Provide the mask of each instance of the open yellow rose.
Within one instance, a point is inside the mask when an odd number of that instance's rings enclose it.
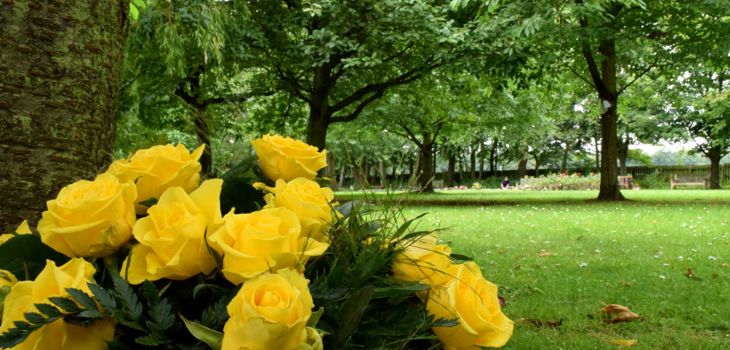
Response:
[[[201,273],[208,274],[214,269],[215,263],[206,246],[204,237],[207,230],[213,231],[215,226],[220,224],[221,218],[219,198],[223,181],[219,179],[212,179],[202,183],[199,188],[189,194],[179,187],[173,187],[164,192],[157,203],[148,210],[148,216],[138,220],[133,229],[133,234],[139,243],[133,246],[121,269],[122,276],[126,276],[131,284],[138,284],[147,280],[152,281],[164,278],[175,280],[186,279]]]
[[[402,252],[395,257],[392,268],[393,273],[393,277],[399,280],[410,282],[415,282],[435,286],[442,285],[451,279],[450,273],[450,269],[452,265],[450,258],[451,250],[447,245],[437,245],[437,237],[434,233],[423,237],[414,242],[409,242]]]
[[[95,270],[93,265],[80,258],[75,258],[60,267],[56,266],[54,262],[48,260],[45,267],[34,281],[22,281],[15,284],[5,299],[0,334],[14,327],[14,321],[25,320],[24,313],[29,312],[39,312],[33,304],[40,303],[50,303],[47,298],[59,296],[67,296],[66,288],[76,288],[91,294],[87,284],[92,281]],[[75,349],[94,350],[107,348],[106,342],[111,341],[114,335],[114,321],[110,319],[98,321],[87,327],[79,326],[67,323],[61,318],[31,333],[27,339],[12,349],[21,350],[38,350],[53,349],[70,350]]]
[[[258,159],[258,163],[264,175],[269,179],[273,181],[281,179],[287,182],[299,177],[303,177],[311,180],[315,178],[318,171],[326,166],[326,151],[318,151],[316,147],[312,146],[300,141],[287,137],[283,137],[279,135],[266,135],[260,139],[252,140],[251,143],[255,150]]]
[[[334,219],[333,210],[330,204],[334,198],[333,191],[329,188],[322,188],[317,182],[304,178],[297,178],[288,182],[281,180],[276,181],[275,187],[265,187],[265,190],[269,192],[264,198],[267,204],[266,208],[282,207],[286,208],[294,212],[299,219],[302,226],[302,235],[311,237],[320,241],[327,241],[326,231]]]
[[[307,332],[306,325],[311,315],[311,311],[314,306],[312,298],[308,288],[308,280],[301,274],[288,268],[274,273],[265,273],[247,281],[228,305],[227,310],[230,317],[226,323],[223,332],[222,350],[266,350],[270,349],[285,350],[295,350],[302,344],[313,343],[311,348],[318,349],[316,340],[312,341],[311,337],[316,336]]]
[[[16,235],[27,234],[31,234],[32,232],[29,225],[27,220],[23,220],[23,222],[16,228],[15,233],[12,233],[0,234],[0,245],[6,242]]]
[[[213,234],[209,238],[210,245],[223,255],[223,272],[226,279],[235,284],[239,284],[248,279],[267,271],[275,271],[291,267],[295,268],[303,264],[308,257],[322,255],[329,245],[301,235],[301,226],[295,213],[285,208],[269,208],[247,214],[236,214],[230,213],[224,217],[222,226]]]
[[[60,191],[56,199],[47,202],[47,210],[43,212],[37,228],[42,241],[53,249],[70,257],[102,257],[112,254],[131,238],[131,229],[135,222],[134,203],[137,197],[134,184],[121,182],[115,177],[109,174],[101,174],[93,181],[81,180],[65,187]]]
[[[117,160],[110,165],[108,172],[118,177],[122,182],[132,181],[136,184],[138,195],[138,202],[147,200],[152,198],[159,199],[163,192],[170,187],[180,187],[186,192],[190,192],[199,186],[201,166],[198,161],[204,151],[204,144],[191,153],[181,144],[174,146],[170,144],[156,146],[146,149],[139,150],[127,160]],[[137,212],[144,215],[147,207],[138,203]]]
[[[510,339],[513,329],[513,322],[502,313],[498,297],[496,286],[483,278],[478,266],[473,261],[451,267],[450,271],[454,278],[441,287],[431,288],[427,305],[427,311],[437,319],[458,319],[458,324],[451,327],[434,327],[433,331],[443,343],[446,350],[477,350],[481,347],[501,347]]]

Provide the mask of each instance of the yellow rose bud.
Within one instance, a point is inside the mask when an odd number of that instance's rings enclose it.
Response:
[[[70,257],[102,257],[112,254],[131,238],[131,230],[136,218],[134,208],[134,203],[137,197],[134,185],[130,183],[122,183],[115,177],[109,174],[101,174],[93,181],[81,180],[65,187],[60,191],[56,199],[47,202],[47,211],[43,212],[37,227],[42,241],[53,249]]]
[[[311,237],[320,241],[329,241],[326,232],[334,219],[333,210],[330,204],[334,198],[332,190],[328,188],[322,188],[317,182],[304,178],[297,178],[288,182],[281,180],[277,180],[275,187],[267,187],[266,189],[269,193],[265,196],[266,208],[282,207],[286,208],[294,212],[299,219],[302,226],[302,235]]]
[[[226,323],[223,332],[222,350],[260,349],[295,350],[302,344],[307,344],[310,336],[307,332],[305,327],[311,315],[311,310],[314,306],[312,298],[308,288],[308,281],[302,274],[286,268],[275,273],[265,273],[247,281],[228,305],[227,310],[230,317]]]
[[[12,238],[16,235],[27,234],[31,234],[32,232],[29,225],[27,220],[25,220],[16,228],[15,233],[0,234],[0,245],[1,245],[6,242]]]
[[[407,245],[401,253],[397,255],[393,262],[392,270],[394,279],[410,282],[414,282],[436,286],[443,284],[451,279],[449,270],[452,265],[450,258],[451,250],[447,245],[437,245],[437,238],[435,234],[431,234]]]
[[[315,178],[317,171],[326,166],[326,151],[318,151],[316,147],[294,139],[277,135],[266,135],[260,139],[252,140],[251,143],[254,148],[257,155],[259,165],[264,175],[271,180],[276,180],[281,179],[285,181],[290,181],[299,177],[303,177],[311,180]]]
[[[223,181],[219,179],[212,179],[202,183],[199,188],[189,194],[179,187],[170,188],[162,194],[159,201],[148,210],[148,216],[138,220],[133,229],[133,234],[139,243],[133,246],[121,269],[121,275],[126,277],[131,284],[139,284],[146,280],[153,281],[165,278],[175,280],[183,280],[201,273],[208,274],[215,268],[215,261],[209,252],[204,239],[206,230],[212,231],[221,221],[220,205],[219,198]]]
[[[76,288],[91,294],[87,284],[92,281],[95,270],[93,265],[80,258],[75,258],[58,268],[53,261],[48,260],[45,267],[34,281],[22,281],[15,284],[5,299],[0,334],[14,327],[14,322],[24,320],[24,312],[40,312],[35,308],[34,303],[50,303],[47,298],[61,296],[67,296],[66,288]],[[31,333],[27,339],[12,349],[21,350],[62,349],[83,349],[87,350],[106,349],[108,341],[113,340],[115,324],[113,320],[100,320],[87,327],[79,326],[67,323],[61,318]]]
[[[451,269],[453,279],[442,287],[431,288],[427,305],[427,311],[437,319],[458,319],[458,325],[450,327],[433,327],[434,332],[442,342],[445,350],[476,350],[482,347],[502,347],[510,338],[513,331],[513,322],[502,313],[497,293],[497,286],[483,278],[478,266],[471,261],[460,265],[454,265]]]
[[[322,255],[329,245],[301,235],[301,226],[297,217],[293,212],[285,208],[270,208],[247,214],[236,214],[230,213],[223,218],[224,223],[216,232],[209,236],[209,242],[211,246],[223,255],[223,272],[226,279],[235,284],[240,284],[246,279],[251,278],[264,272],[297,267],[303,264],[308,257]]]
[[[138,195],[138,202],[145,201],[152,198],[159,199],[163,192],[170,187],[181,187],[184,191],[189,193],[199,186],[201,166],[198,161],[204,151],[204,144],[191,153],[181,144],[174,146],[170,144],[156,146],[146,149],[139,150],[127,160],[117,160],[110,165],[108,172],[118,177],[123,182],[131,181],[136,183]],[[136,211],[140,214],[145,214],[147,207],[138,203]]]

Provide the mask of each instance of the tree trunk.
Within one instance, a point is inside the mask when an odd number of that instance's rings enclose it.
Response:
[[[81,179],[91,179],[105,169],[110,160],[118,112],[122,59],[127,30],[128,1],[95,1],[73,0],[41,1],[7,0],[0,6],[0,103],[0,222],[0,232],[7,232],[27,218],[34,227],[47,200],[54,199],[61,187]]]
[[[541,164],[541,163],[538,157],[536,157],[538,156],[534,157],[535,163],[535,167],[534,171],[535,177],[539,177],[539,171]]]
[[[209,127],[207,121],[205,110],[193,109],[195,130],[198,142],[206,146],[199,160],[201,167],[201,172],[212,178],[216,176],[213,167],[213,159]]]
[[[310,113],[308,121],[306,142],[310,145],[314,146],[321,150],[325,149],[326,145],[326,140],[329,116],[321,113],[319,108],[314,107],[310,103]]]
[[[337,188],[339,189],[343,188],[344,184],[345,177],[346,175],[347,167],[344,163],[340,169],[340,172],[339,177],[338,184]]]
[[[710,148],[706,155],[710,160],[711,164],[710,171],[710,181],[709,185],[710,189],[720,189],[720,161],[723,155],[722,148],[718,146],[713,146],[715,147]]]
[[[378,168],[380,179],[380,184],[381,188],[387,188],[388,183],[387,180],[387,173],[385,163],[383,160],[379,160],[378,163]]]
[[[520,159],[518,163],[518,178],[521,179],[526,175],[527,171],[527,159]]]
[[[602,64],[602,74],[605,91],[599,91],[599,96],[605,105],[606,110],[601,116],[601,171],[600,188],[598,198],[600,200],[623,200],[624,198],[620,191],[618,180],[617,163],[618,140],[617,133],[617,109],[618,97],[616,87],[616,61],[615,44],[613,40],[603,40],[600,45],[599,50],[604,58]]]
[[[456,156],[455,152],[451,151],[448,154],[448,160],[447,173],[446,186],[450,187],[454,186],[455,175],[456,161]]]
[[[624,176],[627,175],[626,160],[627,162],[629,148],[630,144],[630,139],[628,135],[626,135],[625,138],[621,139],[618,145],[617,154],[620,166],[620,175]]]
[[[561,163],[561,171],[567,171],[567,164],[569,153],[569,145],[566,141],[565,149],[564,147]]]
[[[497,176],[497,152],[498,140],[495,138],[492,143],[492,145],[490,149],[489,161],[491,176]]]
[[[594,132],[594,144],[595,154],[594,152],[595,160],[595,170],[600,173],[600,150],[598,132],[596,132],[598,131]]]
[[[470,176],[472,181],[476,179],[476,167],[477,147],[474,145],[472,145],[470,155]]]
[[[419,155],[420,163],[418,181],[420,189],[420,192],[433,192],[433,174],[432,170],[433,162],[433,140],[430,133],[423,133],[423,140],[420,149]]]
[[[483,179],[484,178],[485,158],[483,150],[483,142],[480,141],[479,148],[479,176],[478,174],[479,179]]]
[[[336,156],[334,152],[327,152],[326,157],[327,155],[327,168],[326,175],[329,180],[329,186],[333,189],[338,189],[338,182],[336,176],[336,170],[337,172],[336,163]]]

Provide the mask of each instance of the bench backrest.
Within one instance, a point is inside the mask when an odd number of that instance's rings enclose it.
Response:
[[[679,175],[675,174],[673,177],[673,181],[676,182],[697,182],[697,183],[706,181],[707,180],[707,176],[703,175]]]

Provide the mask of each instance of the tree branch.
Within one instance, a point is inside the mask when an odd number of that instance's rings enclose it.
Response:
[[[346,115],[340,116],[332,116],[329,123],[345,122],[354,120],[362,111],[366,106],[383,96],[385,89],[382,89],[375,92],[369,97],[361,101],[355,109],[350,113]]]
[[[417,136],[405,125],[403,124],[399,124],[400,127],[404,129],[408,136],[406,137],[408,138],[416,144],[419,148],[424,146],[422,142],[418,140]]]
[[[591,81],[587,79],[575,70],[572,67],[568,66],[568,69],[573,73],[579,78],[590,86],[592,86],[594,85]]]
[[[640,78],[649,72],[652,68],[656,66],[658,62],[658,58],[656,61],[648,66],[643,70],[632,80],[624,86],[618,90],[617,95],[616,93],[617,96],[621,95],[624,91]]]

